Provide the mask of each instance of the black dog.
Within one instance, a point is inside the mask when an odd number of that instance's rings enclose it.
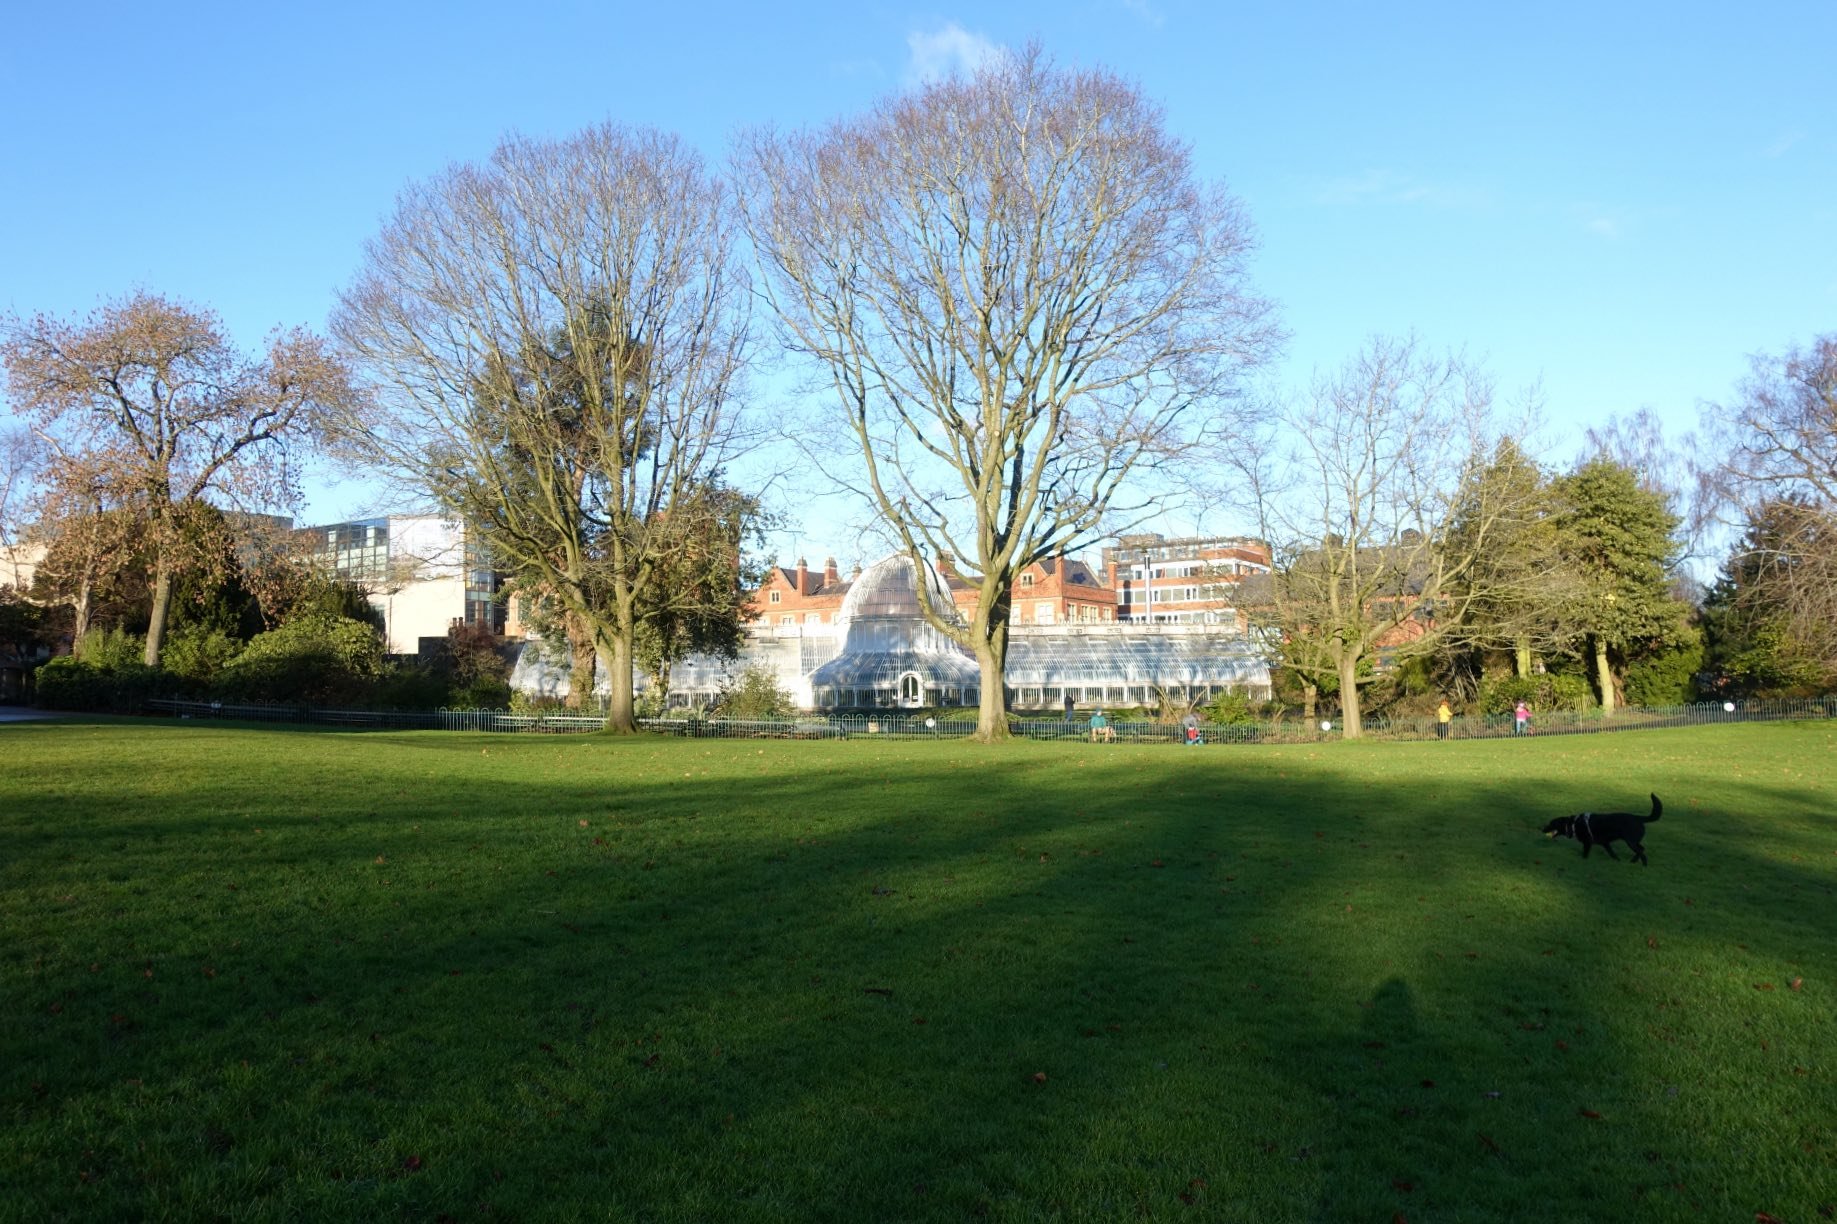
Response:
[[[1642,843],[1645,826],[1660,819],[1663,805],[1653,793],[1651,814],[1644,817],[1631,813],[1585,813],[1553,819],[1542,829],[1545,835],[1551,837],[1568,837],[1580,841],[1584,848],[1584,859],[1588,856],[1595,844],[1601,844],[1611,858],[1619,859],[1609,843],[1615,840],[1622,840],[1633,850],[1633,861],[1649,865]]]

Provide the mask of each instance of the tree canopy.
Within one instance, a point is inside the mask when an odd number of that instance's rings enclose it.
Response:
[[[175,580],[186,566],[208,560],[214,549],[197,550],[199,509],[211,494],[230,505],[256,509],[290,504],[298,496],[289,444],[317,433],[327,416],[349,408],[354,395],[345,368],[320,339],[301,328],[272,335],[262,356],[250,357],[229,341],[216,314],[149,293],[138,293],[103,306],[85,321],[9,317],[0,328],[0,350],[9,398],[51,450],[46,478],[77,530],[86,530],[91,511],[124,508],[136,516],[153,592],[144,662],[158,664]]]
[[[728,192],[687,145],[669,133],[604,124],[559,140],[507,139],[485,164],[459,166],[405,190],[381,232],[368,244],[362,273],[341,296],[333,330],[371,377],[376,395],[364,415],[346,418],[344,437],[360,454],[450,510],[480,534],[495,563],[560,608],[610,664],[609,729],[634,730],[632,674],[640,625],[663,609],[680,609],[677,592],[665,592],[690,510],[745,444],[741,392],[749,345],[749,289],[734,250],[737,235]]]
[[[976,654],[981,672],[979,737],[1007,736],[1003,684],[1012,584],[1020,570],[1092,534],[1122,502],[1129,481],[1177,455],[1195,437],[1220,427],[1241,375],[1266,357],[1278,339],[1269,304],[1251,289],[1246,271],[1254,236],[1240,205],[1220,187],[1196,181],[1188,149],[1167,134],[1161,112],[1132,86],[1103,70],[1063,69],[1035,49],[1000,55],[973,72],[886,99],[863,114],[814,131],[751,133],[738,156],[746,220],[787,345],[821,373],[858,459],[860,476],[848,481],[880,512],[916,566],[947,563],[979,589],[967,626],[919,585],[927,619]]]

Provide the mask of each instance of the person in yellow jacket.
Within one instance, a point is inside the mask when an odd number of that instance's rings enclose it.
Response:
[[[1448,738],[1449,730],[1453,715],[1447,700],[1443,698],[1436,712],[1438,739],[1444,740]]]

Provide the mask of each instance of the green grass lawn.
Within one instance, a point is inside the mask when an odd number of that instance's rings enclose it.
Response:
[[[1523,741],[1234,747],[759,742],[318,731],[92,720],[0,726],[0,1216],[15,1218],[890,1220],[930,1219],[1561,1220],[1817,1220],[1837,1201],[1836,723],[1773,724]],[[1546,818],[1587,808],[1646,809],[1651,790],[1667,805],[1647,839],[1650,869],[1538,836]]]

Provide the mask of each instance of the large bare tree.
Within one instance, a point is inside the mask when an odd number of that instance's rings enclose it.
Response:
[[[116,503],[135,506],[142,518],[153,596],[144,661],[157,666],[162,650],[174,582],[191,555],[197,507],[212,495],[236,508],[283,508],[298,499],[289,444],[310,435],[325,416],[344,407],[352,393],[344,368],[314,335],[302,329],[274,333],[261,356],[251,357],[229,341],[216,314],[144,292],[105,305],[84,321],[8,318],[0,329],[0,348],[10,400],[51,448],[50,479],[73,489],[107,488]]]
[[[788,346],[811,361],[832,391],[864,476],[856,482],[917,566],[944,561],[979,589],[967,626],[917,584],[927,620],[974,652],[981,668],[979,738],[1006,738],[1004,675],[1013,580],[1023,568],[1089,536],[1157,464],[1168,462],[1228,409],[1238,376],[1265,357],[1279,337],[1268,304],[1249,289],[1245,270],[1253,233],[1238,203],[1221,188],[1196,181],[1188,149],[1166,133],[1161,112],[1132,86],[1105,71],[1059,69],[1035,49],[999,55],[973,73],[883,101],[864,115],[815,131],[749,134],[737,158],[747,224]]]
[[[433,497],[480,533],[495,563],[556,602],[610,665],[609,730],[634,731],[632,667],[639,623],[655,608],[675,606],[659,592],[692,506],[745,443],[739,394],[747,355],[749,286],[736,254],[729,193],[675,135],[606,124],[562,140],[506,139],[485,164],[459,166],[404,191],[334,316],[333,331],[372,374],[375,393],[364,417],[347,421],[347,437],[370,460]]]
[[[1479,564],[1509,530],[1538,511],[1526,482],[1486,479],[1495,448],[1490,432],[1491,387],[1487,380],[1463,358],[1433,356],[1417,339],[1375,339],[1334,375],[1317,377],[1308,393],[1273,410],[1263,430],[1224,456],[1252,500],[1262,533],[1275,551],[1268,606],[1257,617],[1286,664],[1314,683],[1330,677],[1338,686],[1345,737],[1362,735],[1361,688],[1375,678],[1379,652],[1425,650],[1445,627],[1462,623],[1470,607],[1499,591]]]
[[[1732,404],[1706,406],[1702,425],[1711,442],[1703,451],[1698,506],[1703,513],[1720,515],[1727,526],[1746,528],[1729,563],[1730,571],[1746,575],[1741,592],[1748,615],[1769,618],[1826,674],[1837,670],[1837,521],[1837,333],[1817,337],[1806,349],[1792,348],[1779,356],[1757,355]]]

